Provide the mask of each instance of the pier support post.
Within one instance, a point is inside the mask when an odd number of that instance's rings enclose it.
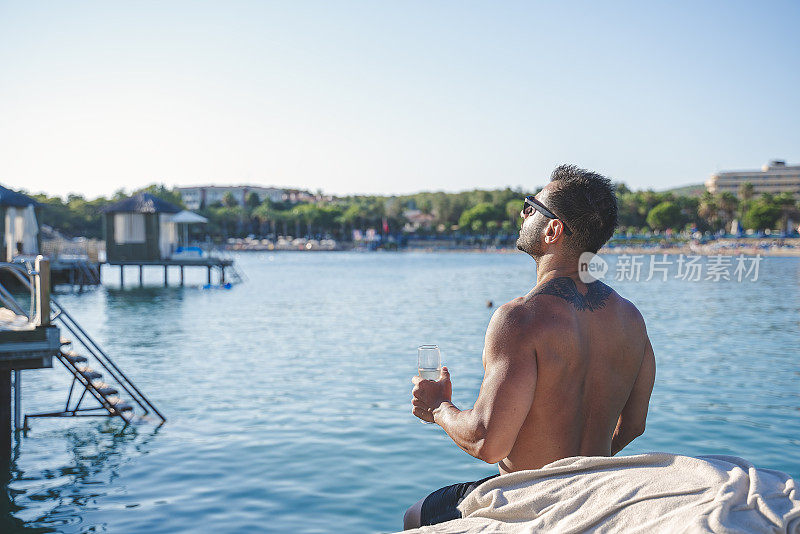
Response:
[[[210,285],[212,280],[212,267],[210,266],[208,266],[207,271],[207,284]]]
[[[184,286],[184,267],[182,264],[180,267],[180,285],[181,287]]]
[[[0,463],[0,468],[2,471],[4,481],[7,478],[7,471],[10,466],[11,450],[11,370],[2,370],[0,373]]]
[[[139,286],[142,287],[143,287],[143,265],[139,265]]]
[[[121,289],[124,288],[124,265],[120,265],[120,287]]]
[[[165,263],[164,268],[164,287],[167,287],[168,285],[168,267]]]
[[[14,370],[14,427],[15,431],[22,430],[23,426],[21,404],[21,370]]]

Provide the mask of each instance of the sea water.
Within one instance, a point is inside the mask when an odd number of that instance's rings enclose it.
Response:
[[[163,269],[144,270],[147,287],[119,289],[117,268],[105,268],[105,288],[56,296],[169,419],[161,428],[145,421],[124,429],[118,421],[103,419],[35,419],[27,435],[14,438],[15,459],[0,525],[0,532],[200,533],[205,532],[378,532],[400,530],[404,509],[441,485],[484,478],[497,469],[465,454],[435,425],[421,425],[411,412],[411,378],[417,374],[417,346],[435,339],[451,373],[454,404],[467,409],[476,399],[483,374],[481,359],[485,330],[496,305],[529,292],[535,281],[535,263],[522,253],[276,253],[238,254],[235,259],[249,281],[225,291],[204,291],[205,271],[186,269],[187,287],[163,288]],[[625,259],[610,257],[607,277],[622,271],[622,280],[605,280],[642,310],[657,358],[657,375],[645,432],[621,454],[661,451],[691,455],[726,454],[744,457],[759,466],[800,474],[800,259],[764,258],[757,281],[675,279],[676,256],[667,280],[649,274],[645,264],[639,281],[618,268]],[[25,414],[62,409],[71,380],[56,362],[53,369],[23,371],[23,406]]]

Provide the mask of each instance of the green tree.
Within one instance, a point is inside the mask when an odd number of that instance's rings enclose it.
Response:
[[[522,222],[521,212],[523,207],[523,202],[518,199],[507,201],[505,208],[505,212],[507,216],[507,221],[514,227],[518,229],[521,228]]]
[[[458,225],[465,228],[471,228],[474,221],[480,221],[482,226],[489,222],[489,221],[505,219],[505,214],[498,213],[498,210],[496,206],[487,202],[482,202],[461,213]]]
[[[703,221],[705,227],[713,231],[719,230],[721,226],[721,219],[719,213],[719,207],[714,196],[710,192],[706,191],[703,194],[698,205],[697,214]]]
[[[779,227],[782,232],[787,231],[787,227],[790,219],[797,220],[797,218],[800,213],[794,194],[788,192],[784,192],[775,196],[774,201],[775,205],[777,205],[780,211],[780,223]]]
[[[747,211],[743,220],[743,224],[747,229],[760,230],[770,229],[774,228],[781,215],[780,207],[771,202],[759,201],[753,204]]]
[[[246,209],[238,205],[234,207],[221,206],[207,209],[202,212],[209,220],[208,227],[209,233],[223,238],[232,237],[244,237],[248,231],[247,224],[249,217]]]
[[[261,201],[256,193],[252,191],[246,194],[245,201],[245,206],[249,209],[254,209],[260,205]]]
[[[228,190],[223,197],[222,201],[222,205],[227,208],[233,208],[239,205],[234,195]]]
[[[738,187],[738,198],[739,202],[738,207],[738,216],[740,221],[743,221],[746,213],[755,195],[753,183],[745,182]]]
[[[660,203],[651,209],[646,218],[646,221],[649,227],[656,230],[663,230],[669,228],[675,228],[680,225],[681,219],[681,213],[680,209],[676,203],[670,201],[666,201]]]
[[[717,196],[717,204],[719,208],[723,225],[726,230],[730,229],[730,226],[737,212],[737,209],[739,205],[739,200],[733,193],[727,192],[723,192]]]
[[[753,198],[754,194],[754,187],[752,183],[748,182],[745,182],[740,185],[738,192],[739,192],[739,197],[745,202],[747,202]]]
[[[167,188],[167,186],[163,184],[152,184],[135,191],[132,194],[143,193],[148,193],[162,200],[176,205],[180,207],[185,207],[180,194],[176,188]]]
[[[259,221],[262,226],[266,226],[267,233],[273,234],[277,234],[278,230],[278,224],[284,222],[285,212],[276,208],[268,198],[263,203],[258,206],[252,211],[252,215]]]

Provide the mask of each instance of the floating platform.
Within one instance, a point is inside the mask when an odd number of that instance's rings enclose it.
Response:
[[[157,260],[119,260],[107,261],[106,265],[119,266],[120,287],[124,287],[124,267],[139,267],[139,285],[143,286],[143,273],[144,267],[163,267],[164,273],[164,287],[169,285],[168,271],[169,267],[179,267],[180,271],[179,280],[180,285],[184,286],[184,268],[189,267],[199,267],[207,269],[207,285],[212,285],[212,273],[216,268],[219,272],[218,283],[221,287],[229,283],[226,279],[226,269],[230,269],[234,283],[241,281],[241,274],[236,270],[233,259],[213,257],[197,257],[195,258],[165,259]]]

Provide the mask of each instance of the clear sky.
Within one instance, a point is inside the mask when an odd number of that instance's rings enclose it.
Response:
[[[0,184],[61,195],[74,191],[92,197],[157,182],[175,185],[243,183],[297,187],[334,193],[393,193],[543,185],[552,168],[565,161],[602,172],[635,188],[661,189],[703,181],[715,170],[757,168],[774,157],[800,164],[800,2],[692,2],[333,1],[235,1],[37,2],[0,0]]]

